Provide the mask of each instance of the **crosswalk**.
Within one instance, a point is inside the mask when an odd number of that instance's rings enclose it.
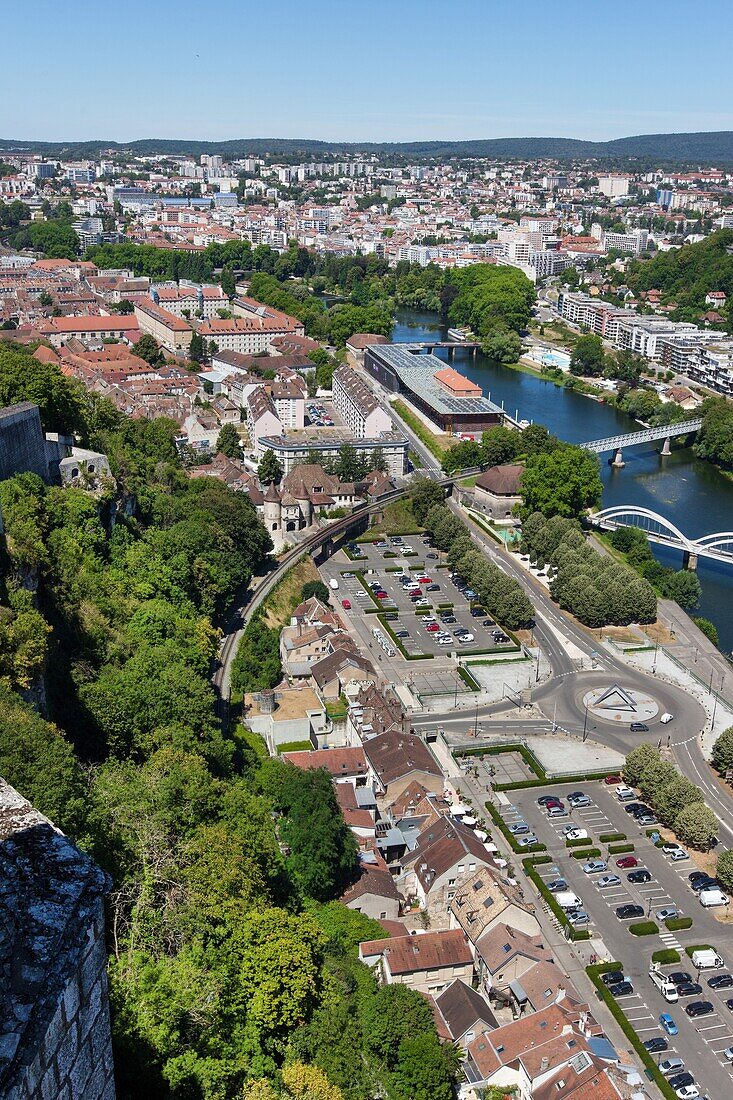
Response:
[[[674,935],[673,933],[660,931],[659,936],[663,943],[665,948],[678,950],[678,952],[682,952],[682,946],[678,939]]]

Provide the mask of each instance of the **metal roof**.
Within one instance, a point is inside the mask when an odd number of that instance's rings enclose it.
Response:
[[[425,354],[420,344],[403,343],[390,345],[379,345],[370,347],[369,351],[372,356],[380,359],[396,373],[402,383],[411,391],[419,394],[435,411],[448,414],[477,414],[500,413],[501,408],[485,397],[472,397],[460,398],[451,396],[435,378],[436,373],[446,368],[446,362],[432,353]]]

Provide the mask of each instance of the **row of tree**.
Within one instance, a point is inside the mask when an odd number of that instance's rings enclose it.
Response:
[[[633,527],[621,527],[610,535],[612,546],[624,554],[627,562],[639,573],[648,580],[661,595],[676,602],[685,609],[692,609],[698,605],[701,593],[701,586],[696,573],[687,569],[676,570],[661,565],[654,556],[647,535],[643,530]]]
[[[447,553],[448,564],[472,587],[483,607],[504,627],[513,630],[530,625],[533,620],[534,610],[522,587],[476,549],[467,527],[444,503],[440,487],[436,485],[437,493],[432,493],[426,484],[417,484],[412,500],[413,513],[429,533],[436,546]],[[432,495],[433,502],[427,507]]]
[[[627,755],[623,771],[624,778],[628,785],[639,789],[643,798],[655,811],[660,821],[672,829],[680,842],[701,850],[710,849],[717,835],[719,821],[706,805],[702,791],[693,783],[681,774],[671,761],[663,759],[658,749],[644,742]]]
[[[520,550],[541,568],[549,567],[550,593],[553,599],[587,626],[597,628],[611,624],[622,625],[634,622],[652,622],[656,619],[657,599],[653,586],[627,566],[597,552],[588,543],[577,522],[558,515],[551,518],[535,511],[523,521]]]

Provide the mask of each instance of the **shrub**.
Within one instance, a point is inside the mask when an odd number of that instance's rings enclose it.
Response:
[[[659,950],[653,953],[651,961],[656,964],[663,965],[670,965],[678,963],[681,957],[678,951],[674,949],[669,948]]]
[[[565,843],[567,848],[579,847],[588,845],[592,844],[591,838],[581,838],[577,839],[566,839]]]
[[[694,920],[690,917],[683,917],[671,919],[665,922],[668,931],[675,931],[689,929],[692,925]]]
[[[608,849],[609,855],[627,854],[633,852],[635,848],[634,843],[625,843],[621,844],[609,845]]]
[[[637,936],[656,935],[659,931],[658,925],[655,922],[650,920],[631,924],[628,929],[631,934]]]
[[[709,944],[696,944],[685,947],[685,952],[691,959],[694,952],[699,951],[712,950],[717,952],[717,948]]]
[[[579,859],[597,858],[601,856],[601,851],[597,848],[590,848],[577,851],[573,851],[569,853],[572,858]]]
[[[617,841],[624,841],[627,839],[626,834],[620,833],[606,833],[600,835],[599,840],[602,843],[607,843]]]

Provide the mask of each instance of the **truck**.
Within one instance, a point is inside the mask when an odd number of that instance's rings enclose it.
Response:
[[[653,983],[668,1003],[674,1003],[678,1001],[679,997],[677,986],[667,977],[661,973],[660,968],[658,964],[652,964],[649,971],[649,975]]]
[[[582,905],[582,899],[572,891],[561,891],[553,895],[559,907],[564,910],[568,910],[578,908]]]
[[[701,948],[693,951],[691,958],[694,967],[699,970],[718,968],[724,965],[722,957],[712,948]]]

